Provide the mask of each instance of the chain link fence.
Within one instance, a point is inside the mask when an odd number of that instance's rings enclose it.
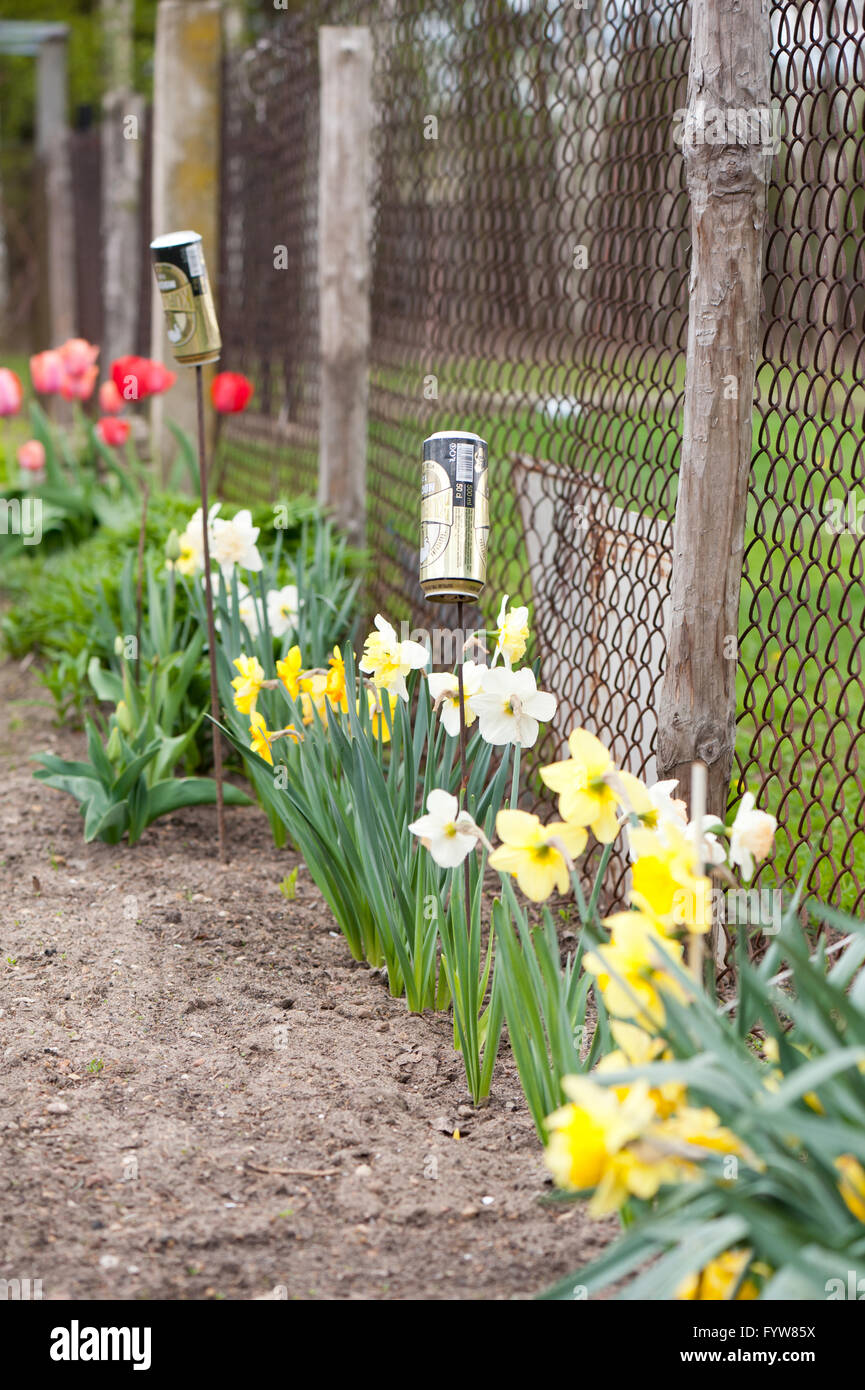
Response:
[[[429,611],[417,586],[420,443],[436,428],[474,429],[489,441],[492,527],[483,618],[491,625],[501,594],[530,605],[542,684],[560,695],[560,716],[536,748],[532,769],[559,755],[563,734],[578,720],[606,740],[619,764],[654,778],[655,704],[663,669],[685,366],[690,228],[681,147],[689,55],[688,6],[683,0],[542,0],[530,6],[499,0],[326,1],[297,15],[280,15],[265,40],[226,63],[221,317],[227,365],[256,379],[256,412],[224,428],[219,461],[224,495],[245,502],[316,490],[318,393],[317,266],[318,24],[370,24],[375,48],[374,214],[368,479],[369,609],[423,628],[451,620],[448,610]],[[865,831],[861,813],[862,669],[862,456],[865,166],[861,134],[865,87],[863,7],[824,2],[772,4],[774,118],[762,137],[776,142],[764,287],[764,318],[739,636],[739,723],[732,801],[747,787],[780,818],[779,855],[762,873],[767,885],[796,878],[816,855],[810,877],[829,901],[859,907],[865,892]]]

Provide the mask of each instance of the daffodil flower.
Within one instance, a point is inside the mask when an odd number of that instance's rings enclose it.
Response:
[[[502,656],[508,668],[525,655],[529,633],[528,620],[528,609],[525,605],[508,610],[509,596],[505,595],[502,600],[497,620],[497,643],[491,664],[495,665],[498,657]]]
[[[861,1222],[865,1222],[865,1170],[860,1163],[853,1155],[845,1154],[835,1160],[835,1166],[840,1173],[839,1192],[849,1211]]]
[[[385,713],[385,709],[380,700],[380,693],[377,689],[375,692],[367,688],[366,692],[368,709],[370,714],[372,735],[384,744],[390,743],[391,731]],[[390,692],[388,696],[390,708],[391,724],[392,725],[398,698],[397,694]],[[360,701],[358,700],[356,707],[360,713]]]
[[[289,650],[285,658],[276,661],[276,668],[277,674],[293,700],[298,699],[300,677],[302,673],[302,660],[301,651],[299,645],[294,645]]]
[[[460,811],[457,797],[441,789],[434,789],[428,794],[426,814],[409,825],[409,830],[418,837],[437,863],[443,867],[452,868],[460,864],[475,847],[480,837],[477,826],[467,812]]]
[[[258,695],[265,679],[265,673],[256,657],[241,656],[233,662],[234,667],[239,671],[240,675],[232,680],[231,684],[235,691],[234,702],[238,712],[248,713],[254,709]]]
[[[603,923],[612,930],[610,941],[587,953],[583,961],[586,972],[595,976],[609,1015],[630,1021],[652,1033],[664,1019],[665,1011],[659,990],[661,986],[674,997],[685,999],[685,990],[667,968],[671,961],[681,966],[684,950],[679,942],[664,937],[651,917],[636,911],[615,913]]]
[[[441,722],[446,732],[453,737],[459,736],[460,727],[460,710],[459,681],[457,673],[435,672],[428,675],[428,687],[435,705],[440,707]],[[463,663],[463,688],[466,728],[475,722],[477,715],[469,702],[481,689],[482,674],[486,668],[469,659]]]
[[[255,544],[261,528],[253,526],[251,511],[242,508],[231,520],[217,517],[212,520],[212,540],[210,544],[211,557],[220,567],[224,575],[229,575],[235,564],[248,571],[261,571],[263,562]]]
[[[755,799],[752,793],[746,792],[743,796],[730,832],[730,846],[729,855],[731,864],[739,866],[746,881],[753,877],[756,864],[767,858],[772,849],[777,828],[777,818],[755,808]]]
[[[752,1253],[750,1249],[726,1250],[707,1264],[701,1271],[690,1274],[678,1287],[674,1295],[675,1300],[712,1301],[740,1301],[755,1300],[759,1298],[759,1290],[754,1280],[743,1276],[747,1270]]]
[[[507,667],[482,668],[481,690],[470,699],[470,708],[478,716],[480,734],[486,742],[495,745],[518,743],[525,748],[531,748],[537,740],[540,721],[548,721],[554,716],[557,705],[556,697],[548,692],[538,691],[533,673],[529,667],[514,671]]]
[[[272,746],[273,741],[281,737],[288,736],[299,742],[300,736],[294,726],[287,726],[281,730],[269,731],[262,715],[258,712],[253,710],[250,715],[250,726],[249,730],[251,737],[250,748],[272,766],[273,765]]]
[[[587,832],[582,828],[562,822],[542,824],[537,816],[522,811],[504,809],[497,814],[496,831],[503,843],[489,856],[490,867],[514,875],[521,890],[532,902],[545,901],[555,889],[564,894],[569,888],[569,862],[582,853],[587,841]]]
[[[590,828],[600,843],[611,844],[618,832],[617,795],[612,783],[617,775],[609,752],[597,738],[582,728],[572,730],[568,740],[570,757],[542,768],[540,774],[543,782],[559,795],[559,810],[563,819]]]
[[[677,780],[673,779],[658,782],[649,787],[639,778],[625,771],[621,771],[611,780],[621,806],[626,815],[635,815],[644,827],[656,830],[666,823],[671,823],[684,831],[687,819],[685,802],[673,798],[672,794],[678,786]]]
[[[379,613],[375,619],[376,631],[367,637],[359,667],[362,672],[369,674],[377,687],[393,692],[405,701],[408,696],[405,678],[410,670],[423,668],[428,664],[429,654],[425,646],[409,640],[399,641],[394,628]]]
[[[695,857],[693,841],[688,839],[685,833],[667,825],[663,835],[641,829],[633,830],[630,835],[631,851],[634,857],[632,876],[631,900],[637,908],[646,913],[666,932],[680,924],[699,934],[708,931],[712,924],[711,882],[706,876],[695,874]]]
[[[286,585],[280,589],[269,591],[266,598],[268,622],[271,634],[278,639],[293,630],[296,625],[299,610],[298,591],[296,585]]]

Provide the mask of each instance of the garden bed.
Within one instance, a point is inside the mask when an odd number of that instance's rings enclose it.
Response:
[[[85,844],[73,801],[33,782],[28,754],[48,748],[65,757],[81,757],[83,735],[55,727],[38,687],[16,663],[0,667],[0,749],[7,769],[0,815],[4,1063],[0,1116],[7,1157],[0,1183],[1,1277],[41,1279],[44,1298],[527,1298],[597,1253],[619,1223],[589,1221],[583,1206],[545,1207],[537,1201],[550,1187],[511,1055],[503,1046],[488,1107],[470,1108],[447,1016],[411,1016],[378,974],[354,962],[299,857],[274,849],[266,820],[257,808],[228,809],[230,866],[218,865],[213,808],[186,810],[154,823],[136,847]],[[296,897],[287,901],[277,884],[297,864]]]

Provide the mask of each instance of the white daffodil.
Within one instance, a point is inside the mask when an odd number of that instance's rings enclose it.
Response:
[[[744,879],[750,880],[753,876],[756,862],[764,860],[772,850],[777,824],[776,818],[755,808],[755,797],[748,791],[742,797],[730,834],[730,845],[729,856],[731,864],[740,866]]]
[[[247,585],[238,585],[238,616],[245,626],[251,637],[256,637],[261,630],[261,601],[259,597],[251,592]]]
[[[399,641],[393,626],[379,614],[375,618],[375,631],[367,637],[359,667],[362,672],[370,674],[375,685],[380,689],[387,689],[407,701],[408,695],[405,678],[410,670],[425,668],[430,658],[426,647],[411,640]]]
[[[477,828],[468,813],[460,810],[457,797],[441,789],[435,789],[429,793],[427,800],[427,813],[409,825],[409,830],[420,838],[424,846],[440,866],[450,868],[459,865],[478,842],[479,836]]]
[[[557,709],[557,698],[551,693],[537,690],[534,674],[529,667],[515,671],[506,666],[495,668],[482,668],[481,691],[471,699],[471,707],[478,717],[480,734],[489,744],[500,745],[514,742],[530,749],[536,742],[539,730],[539,721],[549,721]]]
[[[522,606],[508,610],[509,596],[504,595],[497,620],[497,643],[492,662],[494,666],[500,654],[503,658],[507,667],[511,667],[514,661],[519,660],[524,656],[529,635],[528,618],[528,607]]]
[[[179,538],[180,556],[176,563],[178,571],[187,576],[202,570],[204,566],[204,538],[202,520],[202,510],[199,506],[193,514]],[[208,541],[212,547],[214,521],[220,509],[221,503],[215,503],[209,510]]]
[[[269,626],[273,636],[279,638],[293,630],[296,626],[299,611],[298,592],[295,585],[287,585],[278,590],[271,590],[267,595],[267,613]]]
[[[718,817],[711,815],[704,815],[702,819],[702,829],[700,858],[703,865],[719,865],[726,862],[726,848],[714,832],[723,828],[723,823]],[[693,843],[695,838],[695,825],[692,820],[687,826],[686,832],[689,842]]]
[[[256,546],[260,528],[253,526],[251,512],[247,509],[242,509],[230,520],[216,518],[212,523],[211,556],[227,575],[236,564],[243,569],[256,572],[262,570],[262,560]]]
[[[457,673],[443,672],[434,672],[429,675],[428,680],[429,691],[433,701],[439,703],[442,725],[450,736],[458,736],[460,728],[460,712],[459,683]],[[481,690],[482,673],[486,668],[470,660],[462,663],[466,728],[475,722],[477,716],[468,701]]]
[[[679,784],[675,779],[658,782],[649,787],[631,773],[621,771],[616,774],[612,784],[618,801],[626,815],[636,815],[644,827],[657,831],[667,824],[684,832],[687,821],[687,809],[684,802],[673,798],[672,794]]]

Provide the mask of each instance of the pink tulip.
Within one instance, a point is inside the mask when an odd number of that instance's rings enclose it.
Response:
[[[99,388],[98,398],[100,409],[104,415],[115,415],[120,413],[125,406],[125,402],[113,380],[105,380]]]
[[[85,401],[89,399],[93,392],[98,378],[98,367],[94,365],[88,368],[84,372],[73,375],[66,372],[60,389],[63,399]]]
[[[57,350],[47,350],[30,357],[30,371],[34,389],[41,394],[52,394],[59,391],[63,382],[64,372],[63,358]]]
[[[126,443],[130,433],[131,426],[129,420],[122,420],[112,416],[108,416],[98,421],[96,428],[99,438],[107,445],[114,447],[119,447]]]
[[[86,340],[79,338],[67,340],[58,350],[61,357],[66,375],[70,377],[81,377],[91,369],[99,354],[99,347],[91,344]]]
[[[22,399],[22,389],[20,380],[14,372],[7,368],[0,368],[0,418],[16,414],[21,407]]]
[[[20,446],[17,453],[17,459],[20,467],[29,472],[40,472],[45,468],[46,456],[45,446],[38,440],[32,438]]]

